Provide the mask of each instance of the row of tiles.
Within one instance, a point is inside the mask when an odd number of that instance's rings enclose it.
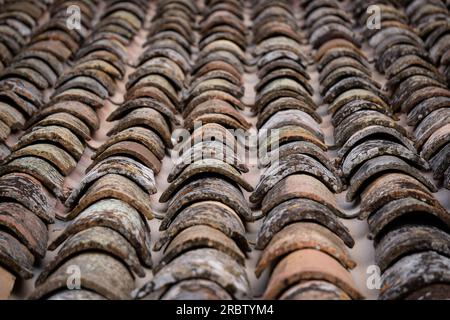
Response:
[[[420,76],[426,62],[410,55],[419,51],[420,39],[405,24],[401,32],[398,23],[406,20],[400,9],[390,6],[385,2],[359,3],[352,4],[356,19],[364,29],[363,35],[374,49],[375,65],[378,71],[391,75],[384,90],[374,81],[366,57],[361,49],[362,41],[354,31],[351,18],[335,1],[310,2],[304,1],[305,10],[312,8],[321,13],[324,24],[306,20],[306,25],[310,30],[310,43],[318,49],[316,57],[318,64],[324,102],[328,104],[335,130],[335,141],[338,148],[338,162],[348,183],[347,200],[360,199],[359,219],[368,219],[370,235],[375,245],[375,261],[382,271],[380,299],[419,298],[445,298],[445,285],[436,285],[447,273],[438,268],[425,279],[424,274],[415,272],[418,265],[428,270],[432,269],[441,262],[445,265],[448,261],[446,249],[438,249],[448,247],[448,213],[431,194],[437,191],[436,185],[421,172],[430,168],[428,162],[445,144],[445,138],[438,145],[430,122],[421,126],[422,130],[428,130],[428,136],[422,139],[422,148],[420,153],[417,135],[413,136],[396,121],[394,112],[427,98],[423,96],[415,100],[409,92],[418,92],[415,85],[420,82]],[[364,10],[375,4],[381,11],[381,29],[370,28],[367,23],[370,11]],[[427,121],[431,110],[423,111],[423,121]],[[446,112],[448,107],[444,104],[439,107],[439,112]],[[428,64],[435,74],[442,77],[437,69]],[[443,78],[440,87],[447,91]],[[445,165],[446,156],[438,158]],[[441,179],[435,169],[435,177]]]

